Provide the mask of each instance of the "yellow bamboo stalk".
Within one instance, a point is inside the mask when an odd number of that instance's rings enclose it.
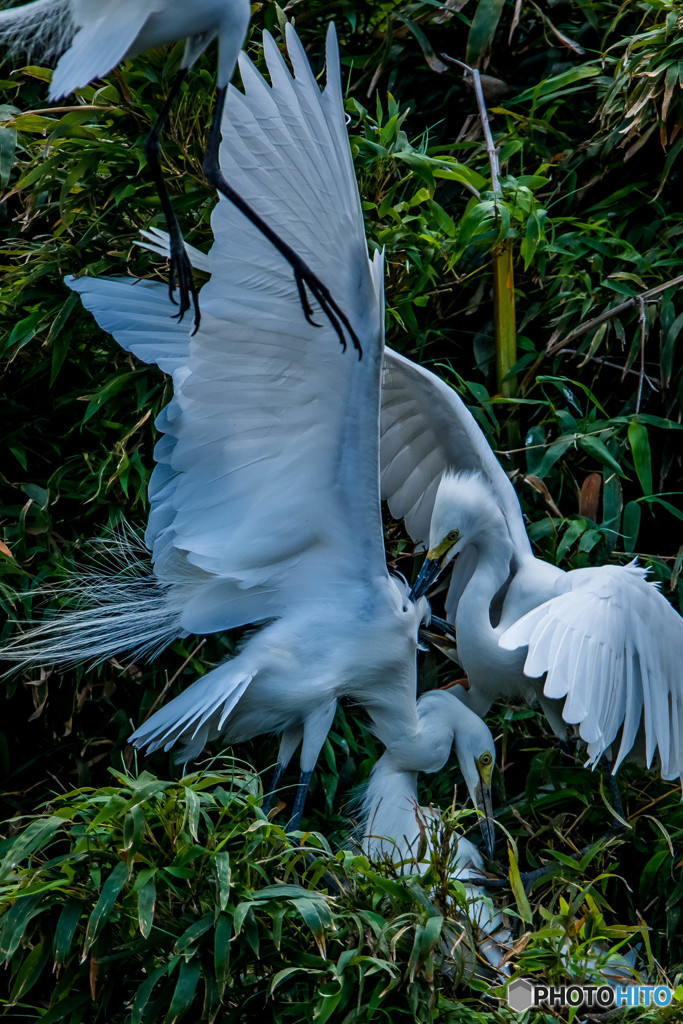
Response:
[[[517,361],[516,327],[512,239],[506,239],[492,249],[494,317],[497,381],[498,392],[506,398],[514,397],[517,392],[517,376],[508,377],[509,372]]]

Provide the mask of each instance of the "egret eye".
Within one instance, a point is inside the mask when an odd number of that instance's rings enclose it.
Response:
[[[493,759],[491,754],[488,752],[484,752],[479,760],[480,765],[486,767],[491,764]]]
[[[457,540],[457,539],[459,535],[459,531],[456,529],[457,530],[452,530],[448,535],[448,540],[453,541]]]

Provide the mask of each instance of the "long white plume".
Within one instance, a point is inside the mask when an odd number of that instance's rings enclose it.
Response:
[[[33,0],[35,1],[0,13],[0,48],[5,49],[12,53],[21,53],[50,62],[59,57],[71,43],[75,32],[71,11],[71,0]]]
[[[185,632],[180,625],[182,606],[182,588],[170,588],[159,583],[153,573],[148,552],[142,541],[130,527],[123,525],[94,545],[96,555],[89,564],[72,572],[66,581],[41,593],[56,593],[74,607],[64,609],[54,617],[19,635],[0,651],[1,658],[14,663],[17,668],[40,664],[68,666],[83,662],[96,664],[116,654],[128,653],[132,655],[153,657]]]

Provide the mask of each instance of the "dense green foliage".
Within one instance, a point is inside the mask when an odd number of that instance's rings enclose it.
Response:
[[[350,132],[371,243],[387,251],[388,343],[433,368],[460,391],[513,476],[540,553],[566,568],[640,556],[674,601],[680,596],[681,391],[683,382],[679,191],[683,109],[679,59],[681,5],[670,0],[623,4],[599,0],[540,5],[510,0],[404,3],[399,0],[300,0],[288,8],[316,66],[321,67],[325,24],[334,16],[348,79]],[[176,692],[233,649],[234,636],[176,644],[152,665],[109,662],[92,671],[40,672],[7,681],[0,750],[4,794],[0,946],[8,962],[5,1012],[16,1019],[95,1021],[206,1019],[507,1021],[514,1018],[483,979],[465,981],[468,937],[452,952],[463,895],[437,862],[425,880],[401,879],[341,848],[350,827],[343,805],[380,752],[357,707],[340,711],[316,772],[303,846],[314,853],[307,861],[258,810],[258,778],[220,758],[203,774],[180,780],[163,754],[137,768],[125,739],[162,693]],[[49,70],[8,60],[1,69],[0,144],[3,398],[0,467],[0,601],[12,620],[25,620],[61,598],[39,594],[112,522],[144,523],[156,414],[169,397],[169,383],[158,371],[139,365],[98,329],[61,282],[68,273],[163,275],[166,269],[136,244],[140,229],[164,223],[144,161],[143,142],[181,58],[182,45],[143,56],[52,109],[44,100]],[[525,898],[519,886],[499,892],[517,920],[514,973],[581,977],[598,937],[610,948],[633,934],[646,975],[676,984],[683,968],[680,871],[683,818],[678,787],[630,765],[619,772],[631,831],[572,860],[611,820],[605,777],[560,754],[535,710],[512,706],[490,718],[501,754],[497,782],[501,821],[522,870],[552,861],[555,870]],[[201,174],[201,154],[213,98],[215,54],[201,60],[172,115],[163,150],[175,202],[188,242],[207,250],[213,197]],[[495,377],[490,254],[509,238],[514,252],[518,339],[517,396],[503,399]],[[471,87],[440,52],[480,66],[501,166],[501,196],[495,196]],[[257,61],[263,24],[280,40],[284,13],[270,0],[255,11],[249,50]],[[415,567],[401,526],[386,522],[391,563],[409,576]],[[449,806],[456,777],[448,772],[422,781],[424,800]],[[238,751],[262,770],[274,759],[271,739]],[[420,673],[424,688],[451,677],[447,667],[428,655]],[[676,1019],[677,1008],[629,1019]],[[344,884],[341,896],[323,873],[328,869]],[[599,313],[625,307],[600,323]]]

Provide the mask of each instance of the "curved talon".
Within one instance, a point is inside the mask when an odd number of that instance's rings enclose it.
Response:
[[[359,359],[362,359],[362,348],[359,340],[348,319],[332,297],[328,289],[307,269],[303,270],[296,268],[295,273],[295,279],[302,307],[306,320],[313,326],[320,327],[311,317],[312,310],[305,289],[307,287],[320,305],[322,311],[326,315],[338,336],[343,351],[346,351],[347,343],[344,333],[345,327],[355,349],[359,352]]]
[[[358,338],[348,319],[333,298],[327,287],[321,282],[308,270],[295,272],[295,278],[298,278],[299,274],[318,302],[323,312],[328,318],[339,338],[343,351],[347,349],[347,344],[343,328],[345,327],[354,347],[358,352],[360,360],[362,356],[362,347]]]
[[[319,328],[321,326],[312,319],[313,311],[307,296],[303,279],[300,273],[295,272],[295,283],[296,283],[303,312],[308,323],[315,327]]]
[[[181,237],[172,237],[171,244],[169,282],[169,296],[174,304],[179,306],[179,311],[172,316],[181,323],[186,312],[193,306],[194,310],[193,335],[197,332],[201,319],[197,289],[194,280],[191,264]],[[180,302],[175,301],[174,294],[176,285],[179,291]]]

